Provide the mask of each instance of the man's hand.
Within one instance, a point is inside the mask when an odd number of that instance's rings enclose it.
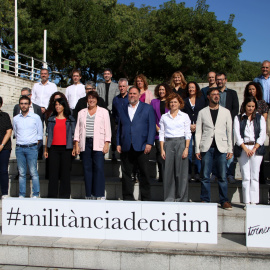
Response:
[[[117,152],[121,154],[121,146],[119,144],[117,147]]]
[[[146,144],[144,152],[144,154],[149,154],[151,150],[152,146],[153,145]]]
[[[232,158],[233,154],[234,153],[227,153],[226,158],[228,160]]]
[[[196,153],[196,157],[198,160],[202,160],[201,154],[200,153]]]

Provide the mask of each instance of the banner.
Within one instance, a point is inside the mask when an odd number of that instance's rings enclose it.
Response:
[[[110,201],[47,199],[32,199],[8,198],[2,201],[2,235],[11,235],[47,236],[56,237],[88,238],[99,239],[131,240],[148,241],[182,242],[193,243],[206,243],[217,244],[217,203],[209,203],[145,202],[136,201],[134,202],[124,201]]]
[[[270,206],[268,205],[247,205],[246,214],[246,245],[249,247],[259,247],[270,248]]]

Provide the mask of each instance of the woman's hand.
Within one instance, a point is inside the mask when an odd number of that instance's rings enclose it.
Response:
[[[76,143],[75,148],[74,150],[76,155],[79,155],[80,153],[80,149],[78,145]]]
[[[186,147],[183,152],[182,157],[183,159],[187,158],[188,154],[188,148]]]
[[[46,160],[47,157],[48,159],[48,150],[46,148],[44,151],[44,154],[43,154]]]
[[[191,132],[195,132],[196,130],[196,124],[191,124],[190,127]]]
[[[161,152],[161,156],[165,161],[166,157],[166,154],[164,150],[162,148]]]
[[[104,153],[102,154],[105,154],[109,152],[109,143],[107,142],[105,142],[102,152]]]

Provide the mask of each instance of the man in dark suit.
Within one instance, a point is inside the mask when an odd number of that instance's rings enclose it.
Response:
[[[140,186],[141,200],[146,201],[151,200],[149,166],[149,154],[153,145],[156,131],[155,124],[155,117],[153,107],[147,104],[139,101],[140,95],[140,90],[133,85],[129,90],[128,96],[129,104],[123,107],[122,113],[119,116],[117,135],[117,150],[121,155],[122,177],[122,191],[124,200],[134,200],[133,192],[134,188],[134,182],[132,181],[131,174],[132,173],[134,164],[137,163],[140,170]]]
[[[232,122],[237,114],[238,114],[239,110],[239,102],[238,98],[237,93],[235,90],[229,89],[226,87],[227,79],[225,72],[221,72],[216,74],[216,79],[217,87],[219,88],[220,96],[220,100],[219,104],[227,109],[231,112]],[[234,157],[227,161],[227,177],[229,182],[231,183],[235,183],[235,177],[234,179],[235,171]]]
[[[39,115],[42,121],[42,116],[41,107],[31,102],[29,111],[35,112],[34,113]],[[25,87],[21,89],[21,96],[28,96],[30,99],[30,101],[32,96],[31,89],[27,87]],[[14,107],[13,113],[13,117],[19,114],[20,113],[20,109],[19,104],[16,104]]]

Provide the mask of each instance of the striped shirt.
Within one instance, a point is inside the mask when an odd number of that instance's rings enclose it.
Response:
[[[89,138],[89,137],[93,138],[94,136],[94,124],[96,113],[93,115],[92,116],[88,113],[87,112],[86,125],[86,137]]]

